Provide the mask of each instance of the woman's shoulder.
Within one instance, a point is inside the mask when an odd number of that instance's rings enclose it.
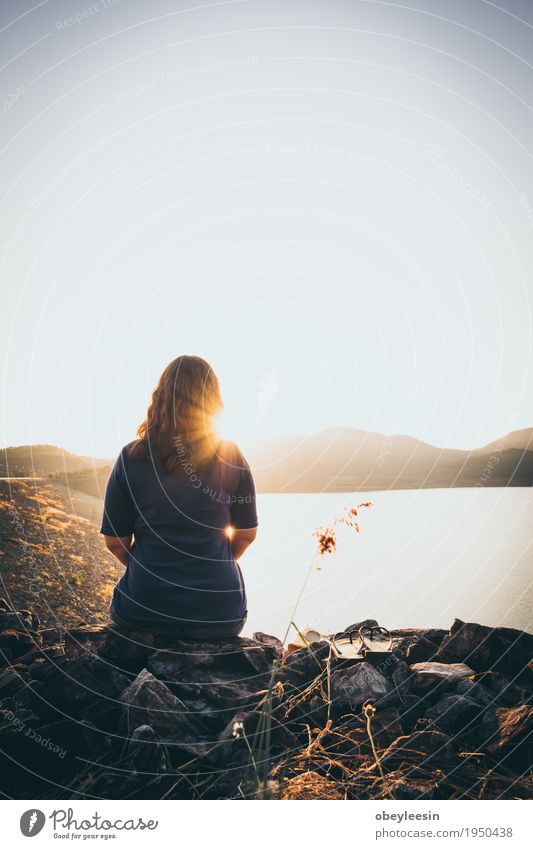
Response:
[[[222,444],[220,453],[225,462],[232,467],[239,469],[245,469],[248,465],[246,460],[241,450],[236,442],[225,440]]]
[[[121,450],[120,455],[122,457],[123,461],[127,461],[129,459],[142,459],[143,457],[142,446],[143,440],[137,439],[130,442],[123,446]]]

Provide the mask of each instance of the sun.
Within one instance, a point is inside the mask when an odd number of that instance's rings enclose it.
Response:
[[[215,431],[220,440],[227,441],[235,441],[235,431],[230,418],[225,410],[219,414],[215,420]]]
[[[254,433],[245,417],[234,409],[230,412],[229,408],[223,410],[221,414],[217,416],[214,422],[215,435],[222,441],[236,443],[240,446],[249,446],[254,438]]]

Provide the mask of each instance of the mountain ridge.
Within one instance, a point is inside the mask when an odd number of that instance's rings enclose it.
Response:
[[[248,445],[244,452],[253,470],[258,492],[306,492],[365,491],[390,489],[436,488],[486,486],[533,486],[533,428],[525,428],[508,433],[480,448],[470,449],[441,448],[406,434],[387,435],[354,428],[333,427],[304,437],[292,436],[267,439]],[[9,475],[15,477],[41,475],[101,499],[113,460],[78,455],[56,446],[42,445],[11,446],[0,451],[0,478]]]

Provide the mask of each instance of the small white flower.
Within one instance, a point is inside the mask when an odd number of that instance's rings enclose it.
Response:
[[[244,726],[242,722],[235,722],[233,726],[233,737],[238,738],[240,737],[242,732],[244,732]]]

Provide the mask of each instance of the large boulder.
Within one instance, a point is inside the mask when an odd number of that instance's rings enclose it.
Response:
[[[225,669],[267,675],[279,653],[277,647],[263,644],[251,639],[238,637],[215,640],[186,640],[170,633],[160,633],[107,626],[83,626],[76,629],[71,629],[65,633],[65,655],[70,658],[91,654],[96,654],[114,663],[118,667],[137,672],[146,666],[147,660],[157,650],[172,654],[175,668],[181,665],[183,669],[207,667],[222,663]]]
[[[0,661],[5,649],[8,653],[9,660],[15,659],[27,653],[36,647],[40,647],[42,642],[40,635],[36,632],[22,631],[14,629],[8,629],[0,631]]]
[[[492,628],[474,623],[468,623],[456,618],[449,632],[443,640],[437,652],[437,660],[445,662],[464,662],[477,672],[493,669],[507,673],[517,674],[527,667],[533,656],[533,635],[526,632],[510,628]]]
[[[453,735],[459,735],[463,733],[477,720],[484,709],[479,703],[464,695],[452,694],[443,698],[425,712],[425,718],[431,720],[430,724],[435,726],[440,730]]]
[[[274,636],[261,632],[253,632],[252,638],[256,643],[274,648],[279,659],[281,659],[283,652],[283,644],[281,640]]]
[[[473,670],[465,664],[461,663],[451,664],[446,664],[438,662],[426,662],[414,664],[410,669],[414,676],[413,685],[414,689],[421,693],[434,692],[436,693],[445,690],[452,689],[462,680],[474,674]]]
[[[411,652],[411,662],[421,662],[431,659],[445,636],[448,632],[444,629],[428,628],[404,628],[392,630],[391,634],[393,640],[393,648],[401,651],[407,655]]]
[[[215,673],[219,670],[241,677],[269,679],[274,661],[279,657],[277,647],[262,644],[254,640],[238,637],[223,640],[203,641],[167,639],[165,643],[157,642],[159,660],[164,660],[170,664],[174,674],[180,672],[186,675],[199,669],[210,670]],[[149,656],[153,658],[157,655],[152,651]]]
[[[498,708],[491,714],[487,716],[480,732],[480,744],[497,762],[503,762],[506,767],[520,771],[529,772],[533,759],[533,705],[522,705],[514,708]]]
[[[382,703],[386,700],[391,701],[395,700],[395,689],[392,683],[378,670],[368,663],[364,662],[358,662],[349,667],[337,669],[331,676],[330,687],[331,702],[336,711],[350,711],[368,701],[374,704]]]
[[[136,727],[148,724],[162,741],[175,744],[178,748],[196,756],[204,756],[210,747],[206,747],[206,730],[200,719],[191,712],[187,708],[163,683],[159,681],[147,670],[143,669],[134,680],[123,692],[120,697],[123,708],[122,728],[129,738]]]
[[[429,661],[435,658],[438,646],[431,642],[426,637],[421,636],[407,647],[406,654],[407,659],[410,664]]]
[[[96,654],[116,663],[125,669],[129,670],[144,666],[147,658],[155,650],[156,637],[153,633],[108,626],[85,625],[77,628],[72,628],[65,632],[64,640],[65,644],[65,654],[70,659]]]
[[[0,705],[5,695],[12,695],[23,688],[26,682],[29,680],[28,675],[25,669],[20,670],[12,667],[0,671]]]
[[[249,669],[240,675],[225,671],[222,663],[218,667],[201,666],[196,669],[191,665],[184,667],[180,659],[176,660],[171,653],[157,652],[149,658],[147,668],[158,680],[163,682],[191,711],[201,713],[205,719],[210,719],[210,725],[223,725],[235,711],[255,708],[268,682],[264,676],[259,676]]]
[[[476,684],[489,692],[492,696],[493,702],[505,707],[514,707],[521,704],[533,702],[533,693],[516,683],[518,679],[496,671],[483,673],[476,677]]]
[[[130,679],[111,664],[96,656],[88,656],[71,659],[61,658],[47,662],[39,672],[39,678],[37,679],[39,696],[45,707],[51,705],[60,710],[69,710],[86,705],[92,706],[103,700],[115,705],[117,699],[129,683]]]
[[[455,688],[455,693],[462,696],[465,696],[475,702],[479,705],[486,708],[495,708],[497,701],[495,697],[481,682],[468,678],[464,678],[458,682]]]
[[[309,646],[293,651],[285,657],[283,664],[283,668],[290,678],[295,684],[304,686],[323,672],[326,668],[327,661],[331,654],[331,649],[328,642],[323,641],[310,644]]]
[[[140,772],[151,775],[165,773],[168,769],[164,746],[160,742],[152,727],[148,725],[142,725],[134,729],[128,742],[127,753],[134,769]]]
[[[36,621],[30,611],[25,610],[23,611],[0,611],[0,630],[16,630],[27,631],[32,630]]]

